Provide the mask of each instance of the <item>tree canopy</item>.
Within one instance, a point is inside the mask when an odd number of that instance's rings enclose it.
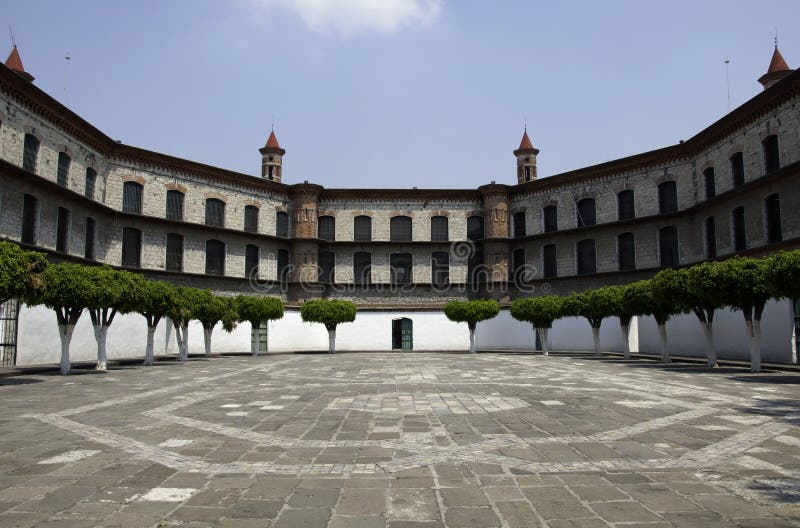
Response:
[[[559,319],[563,314],[563,298],[556,296],[549,295],[539,297],[516,299],[512,304],[510,308],[511,315],[517,320],[530,323],[537,328],[551,328],[554,320]]]
[[[43,284],[42,274],[46,269],[48,264],[44,254],[32,251],[25,251],[16,244],[5,241],[0,241],[0,304],[12,298],[23,299],[32,297]]]
[[[353,322],[356,317],[356,305],[352,302],[340,300],[316,299],[305,301],[301,308],[300,313],[301,317],[304,322],[310,322],[323,323],[328,330],[335,330],[337,325],[342,323]]]
[[[771,256],[768,260],[763,271],[767,287],[771,295],[776,298],[788,298],[793,299],[800,298],[800,250],[782,251]]]
[[[725,304],[743,311],[746,320],[750,320],[753,315],[753,310],[756,309],[755,317],[760,320],[761,310],[771,296],[766,280],[767,274],[767,260],[744,257],[735,257],[720,263],[723,269],[722,274],[724,281],[722,288]]]
[[[478,322],[494,318],[499,312],[500,307],[497,301],[493,300],[472,300],[470,301],[452,301],[447,303],[444,308],[445,315],[450,320],[456,322],[466,322],[472,330]]]
[[[618,298],[605,288],[601,288],[596,290],[591,290],[578,293],[574,293],[564,299],[563,308],[564,315],[580,316],[587,319],[593,328],[599,328],[602,322],[602,320],[615,314],[617,308]]]
[[[242,321],[249,321],[252,325],[257,326],[263,322],[269,320],[274,320],[282,318],[284,313],[284,307],[282,302],[278,298],[256,296],[240,295],[235,298],[235,309]]]

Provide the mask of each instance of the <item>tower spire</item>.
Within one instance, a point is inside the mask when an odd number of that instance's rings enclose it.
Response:
[[[517,179],[519,184],[525,183],[536,179],[536,157],[540,150],[533,147],[532,143],[527,133],[527,117],[525,120],[523,135],[518,149],[513,152],[517,159]]]
[[[792,71],[780,52],[777,43],[777,27],[774,39],[774,50],[767,72],[758,79],[758,82],[762,84],[765,90],[769,88],[792,73]]]
[[[282,163],[282,157],[286,152],[280,145],[274,131],[274,120],[271,131],[265,146],[258,150],[262,156],[262,178],[279,182],[281,181]]]
[[[35,79],[30,73],[26,72],[22,63],[20,55],[16,45],[14,43],[11,51],[5,62],[5,66],[14,71],[18,75],[28,81],[31,82]],[[13,35],[12,33],[12,42],[14,42]]]

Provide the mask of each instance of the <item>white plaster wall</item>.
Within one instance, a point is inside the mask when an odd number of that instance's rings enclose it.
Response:
[[[762,319],[762,357],[764,361],[790,362],[792,358],[793,325],[790,301],[769,301],[766,306]],[[748,344],[742,312],[726,310],[718,310],[715,316],[714,334],[717,354],[720,359],[732,359],[749,360]],[[667,324],[670,351],[672,354],[705,357],[705,337],[695,314],[685,314],[671,319]],[[642,352],[655,354],[660,353],[660,344],[655,321],[652,317],[642,317],[639,324],[640,348]]]

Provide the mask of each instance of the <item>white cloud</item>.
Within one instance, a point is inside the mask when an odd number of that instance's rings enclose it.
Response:
[[[250,0],[258,14],[264,14],[274,9],[281,9],[292,13],[300,17],[309,29],[324,34],[337,34],[343,36],[349,36],[366,33],[393,33],[403,29],[430,25],[440,13],[442,0]]]

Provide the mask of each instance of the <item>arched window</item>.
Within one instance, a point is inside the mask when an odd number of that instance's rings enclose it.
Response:
[[[181,191],[175,190],[167,190],[166,197],[166,218],[172,220],[183,221],[183,214],[185,195]]]
[[[636,269],[635,254],[635,239],[633,233],[627,232],[628,233],[623,233],[618,236],[618,265],[620,271],[627,271]]]
[[[678,210],[677,195],[677,186],[675,181],[667,181],[658,185],[659,211],[660,214],[664,214],[676,212]]]
[[[770,174],[778,170],[780,166],[779,144],[777,135],[770,135],[763,141],[762,145],[764,161],[765,174]]]
[[[526,213],[523,211],[515,213],[514,212],[513,219],[514,238],[520,238],[526,236]]]
[[[371,217],[364,215],[359,215],[354,218],[354,241],[362,242],[372,241],[372,221]]]
[[[141,254],[142,234],[140,230],[130,227],[123,228],[122,245],[122,250],[121,263],[123,267],[136,268],[141,268]]]
[[[732,210],[731,217],[732,234],[734,251],[744,251],[747,246],[746,232],[745,213],[744,207],[740,206]]]
[[[715,217],[712,216],[705,219],[704,224],[704,237],[706,257],[710,259],[716,258],[717,254],[716,228],[715,221]]]
[[[68,187],[68,179],[71,160],[68,154],[64,152],[59,152],[58,158],[57,169],[57,184],[62,187]]]
[[[169,233],[166,237],[166,256],[165,267],[166,271],[177,272],[183,271],[183,261],[184,243],[182,234]]]
[[[207,240],[206,245],[205,272],[208,275],[219,275],[221,276],[225,274],[225,243],[220,240]]]
[[[95,170],[90,167],[86,169],[85,176],[85,184],[84,191],[85,197],[90,199],[94,199],[95,190],[97,174]]]
[[[591,239],[586,239],[578,242],[576,246],[577,260],[577,274],[582,275],[596,273],[596,254],[595,241]]]
[[[278,281],[283,282],[288,282],[290,278],[290,274],[291,268],[289,260],[289,251],[285,249],[278,249],[276,254],[277,274]]]
[[[258,217],[259,211],[258,207],[251,205],[246,205],[244,209],[244,231],[254,233],[258,232]]]
[[[26,134],[24,138],[23,157],[23,170],[32,173],[36,173],[39,148],[40,142],[33,134]]]
[[[25,194],[23,198],[22,224],[21,235],[21,243],[32,245],[37,245],[39,226],[39,200],[30,194]]]
[[[289,238],[289,213],[282,211],[278,211],[276,214],[276,236],[285,238]]]
[[[335,282],[335,253],[332,251],[320,251],[318,258],[318,269],[319,271],[318,282],[330,284]]]
[[[142,202],[143,186],[137,182],[131,181],[123,182],[123,212],[127,213],[142,214]]]
[[[95,246],[96,236],[96,222],[92,217],[87,217],[85,227],[85,247],[84,258],[88,260],[95,260],[96,256]]]
[[[550,205],[543,208],[543,222],[544,232],[554,232],[558,230],[557,211],[557,205]]]
[[[245,247],[245,277],[250,278],[258,278],[259,258],[259,254],[260,254],[258,246],[251,244],[247,244]]]
[[[225,223],[225,202],[215,198],[208,198],[205,203],[205,225],[215,227],[224,227]]]
[[[396,216],[391,218],[390,223],[390,240],[394,242],[408,242],[412,241],[412,219],[407,216]]]
[[[680,264],[678,234],[676,226],[669,226],[659,229],[660,266],[664,267],[675,267]]]
[[[577,227],[591,226],[596,224],[596,206],[594,198],[586,198],[578,201],[576,206],[577,214]]]
[[[71,214],[69,210],[63,207],[58,207],[57,212],[56,235],[56,251],[67,253],[69,250],[70,227],[71,221]]]
[[[433,216],[431,219],[431,240],[436,241],[445,242],[449,240],[449,224],[447,216]]]
[[[765,215],[767,230],[767,241],[770,243],[774,243],[782,241],[782,224],[781,217],[780,196],[777,194],[772,194],[767,197],[765,201]]]
[[[468,240],[479,240],[484,238],[484,217],[477,215],[473,215],[467,218],[467,236]]]
[[[703,172],[705,188],[705,195],[707,200],[708,200],[716,196],[716,191],[715,172],[713,167],[707,167]]]
[[[634,191],[629,189],[630,190],[623,190],[617,194],[618,208],[618,220],[620,221],[629,220],[635,218],[635,212]]]
[[[557,259],[556,244],[548,244],[543,247],[543,278],[553,278],[557,277]]]
[[[438,286],[444,286],[449,284],[449,253],[445,252],[433,252],[431,256],[431,284]]]
[[[335,216],[318,216],[318,238],[322,240],[331,241],[335,240]]]
[[[412,257],[411,253],[392,253],[390,256],[390,278],[392,284],[407,284],[412,282]]]
[[[743,152],[736,152],[730,159],[730,163],[732,180],[732,184],[734,188],[742,186],[745,184],[745,174]]]
[[[355,252],[353,260],[353,268],[354,284],[371,284],[371,253],[367,252]]]

